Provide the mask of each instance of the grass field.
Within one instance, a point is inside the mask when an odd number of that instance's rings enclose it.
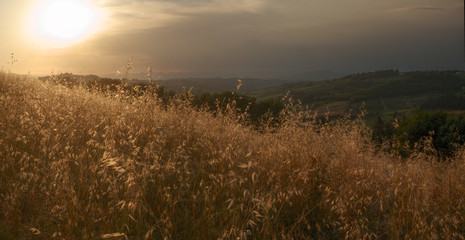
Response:
[[[0,72],[0,239],[465,239],[465,148],[461,149],[450,162],[439,162],[430,156],[418,151],[406,160],[376,149],[362,120],[350,120],[318,124],[312,120],[313,112],[295,112],[291,105],[282,113],[285,120],[277,126],[262,125],[260,130],[240,123],[241,115],[235,114],[234,107],[228,112],[214,114],[197,109],[181,98],[173,99],[169,105],[162,104],[150,90],[140,95],[123,92],[99,92],[80,87],[69,88],[28,77],[20,77]]]

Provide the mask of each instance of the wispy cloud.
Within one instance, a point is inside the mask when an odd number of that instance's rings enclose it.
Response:
[[[162,0],[101,0],[99,4],[108,14],[107,32],[129,32],[138,31],[142,29],[150,29],[156,27],[161,27],[166,26],[178,20],[208,14],[225,14],[248,13],[259,13],[266,5],[266,0],[237,0],[233,1],[225,0],[182,0],[178,1]]]
[[[210,11],[221,12],[236,12],[240,11],[251,12],[256,12],[263,8],[267,2],[266,0],[237,0],[233,1],[227,0],[178,0],[180,1],[163,0],[101,0],[101,6],[110,8],[115,7],[125,7],[133,10],[146,11],[150,10],[154,6],[158,7],[163,6],[168,8],[160,9],[166,11],[179,13],[184,12],[206,12]],[[143,9],[139,8],[141,6],[148,7]]]
[[[417,7],[412,9],[414,10],[429,11],[443,11],[447,10],[445,8],[435,7]]]
[[[445,11],[449,10],[448,8],[431,6],[407,6],[409,7],[405,7],[390,9],[387,11],[392,12],[410,12],[414,11],[423,12],[430,12]]]
[[[116,12],[110,15],[112,16],[109,16],[113,18],[124,19],[152,19],[146,16],[142,15],[141,15],[137,13],[128,13],[120,12]]]

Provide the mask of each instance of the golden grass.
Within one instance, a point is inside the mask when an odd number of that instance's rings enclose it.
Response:
[[[150,92],[141,96],[130,95],[124,92],[103,93],[79,87],[69,88],[29,78],[0,73],[0,239],[406,239],[465,239],[465,149],[461,149],[450,163],[439,163],[419,152],[403,162],[396,156],[376,151],[362,121],[345,121],[322,124],[300,119],[312,119],[312,112],[296,112],[289,106],[283,114],[285,121],[278,127],[264,127],[259,131],[241,124],[235,112],[212,114],[195,108],[182,99],[175,99],[166,107]]]

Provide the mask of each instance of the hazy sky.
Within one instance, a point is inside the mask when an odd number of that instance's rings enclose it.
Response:
[[[41,40],[32,35],[29,20],[38,11],[38,7],[54,0],[0,0],[0,26],[2,30],[0,49],[0,67],[19,73],[44,74],[63,72],[72,72],[78,74],[106,74],[113,73],[125,66],[131,57],[134,67],[133,72],[145,71],[150,65],[157,72],[197,72],[208,73],[214,76],[259,76],[263,77],[284,76],[319,70],[328,70],[347,73],[393,68],[403,70],[464,69],[464,2],[460,0],[393,0],[385,1],[363,0],[139,0],[86,0],[99,14],[98,21],[91,23],[96,27],[91,34],[74,43],[64,44]],[[8,63],[12,52],[17,61],[13,64]]]

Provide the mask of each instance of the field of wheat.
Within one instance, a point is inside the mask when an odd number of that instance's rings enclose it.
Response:
[[[314,113],[287,106],[280,125],[253,127],[241,123],[241,117],[231,105],[230,111],[213,113],[194,108],[184,98],[173,98],[169,104],[163,104],[150,89],[141,94],[129,94],[123,90],[102,92],[78,86],[70,87],[0,72],[0,239],[465,239],[465,149],[459,150],[451,161],[440,162],[419,151],[406,160],[379,150],[372,142],[363,121],[354,120],[320,123],[311,120]]]

